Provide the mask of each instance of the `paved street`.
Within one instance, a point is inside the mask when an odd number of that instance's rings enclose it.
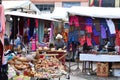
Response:
[[[85,74],[81,72],[82,68],[82,64],[81,62],[79,67],[80,69],[81,70],[77,69],[76,71],[77,66],[78,65],[76,65],[72,67],[71,68],[72,72],[71,70],[70,77],[70,79],[67,79],[66,76],[63,77],[59,80],[120,80],[120,77],[108,76],[110,77],[99,77],[95,75],[97,74]],[[74,65],[76,63],[72,62],[71,61],[71,65]],[[95,63],[93,69],[97,68],[96,67]],[[69,65],[67,61],[66,63],[67,67]],[[59,79],[54,79],[57,80]]]

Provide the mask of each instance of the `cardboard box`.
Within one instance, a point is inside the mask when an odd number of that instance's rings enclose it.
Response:
[[[105,77],[109,76],[109,63],[106,62],[102,63],[104,62],[100,63],[101,62],[97,63],[97,76]]]

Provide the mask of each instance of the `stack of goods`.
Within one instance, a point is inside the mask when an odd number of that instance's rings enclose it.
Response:
[[[20,74],[25,74],[23,75],[31,77],[44,78],[49,78],[57,76],[62,76],[60,75],[66,74],[65,68],[59,61],[56,57],[48,56],[46,56],[42,55],[45,57],[35,59],[31,61],[29,60],[25,57],[14,57],[11,61],[10,59],[8,63],[16,70],[14,71],[20,72]]]

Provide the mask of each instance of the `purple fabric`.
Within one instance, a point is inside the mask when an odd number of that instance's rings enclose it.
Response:
[[[96,29],[94,25],[93,26],[93,32],[94,36],[99,36],[100,34]]]
[[[106,39],[107,38],[106,31],[105,27],[102,25],[100,25],[101,29],[101,37],[102,39]]]
[[[51,28],[49,38],[51,42],[53,37],[53,32],[54,26],[52,22],[51,24]]]

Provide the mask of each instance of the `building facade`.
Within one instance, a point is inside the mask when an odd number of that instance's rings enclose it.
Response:
[[[93,6],[106,7],[120,7],[120,0],[89,0],[89,6]]]
[[[41,11],[50,11],[54,9],[56,7],[63,7],[68,8],[72,6],[88,6],[89,4],[88,5],[89,1],[90,0],[31,0],[39,9]]]

